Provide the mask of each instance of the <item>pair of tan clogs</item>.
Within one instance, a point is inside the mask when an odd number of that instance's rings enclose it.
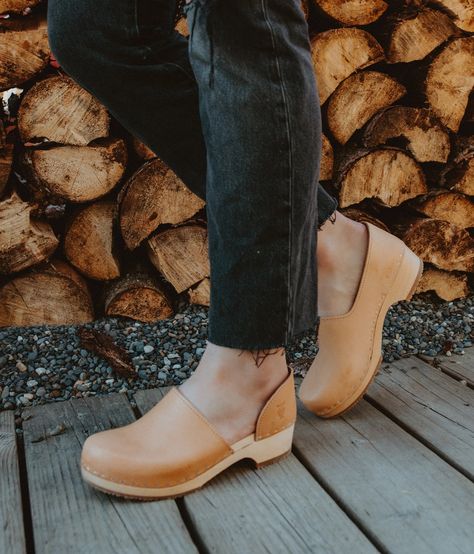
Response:
[[[197,489],[231,465],[243,458],[253,460],[257,467],[275,461],[291,451],[293,433],[296,417],[296,405],[293,375],[290,370],[287,378],[272,395],[260,413],[254,433],[233,444],[228,444],[205,418],[177,388],[173,388],[164,398],[141,418],[125,426],[96,433],[85,441],[81,458],[81,474],[87,483],[105,492],[140,499],[158,499],[179,496]],[[369,241],[363,273],[355,300],[350,311],[341,316],[321,318],[318,336],[319,351],[300,388],[299,395],[303,403],[316,414],[322,417],[334,417],[351,408],[363,395],[379,368],[382,356],[381,347],[382,330],[385,316],[391,304],[411,297],[422,272],[423,263],[401,240],[367,223]]]

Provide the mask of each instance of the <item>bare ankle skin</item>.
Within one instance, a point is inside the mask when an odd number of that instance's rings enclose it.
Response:
[[[254,432],[258,416],[266,401],[287,376],[288,372],[284,348],[262,349],[256,351],[227,348],[208,342],[207,347],[194,373],[180,388],[181,392],[211,421],[219,433],[231,444]]]
[[[356,295],[363,270],[367,248],[368,240],[367,230],[364,224],[357,222],[346,217],[338,211],[334,223],[326,222],[318,233],[317,255],[318,271],[318,311],[321,316],[343,315],[350,310]]]

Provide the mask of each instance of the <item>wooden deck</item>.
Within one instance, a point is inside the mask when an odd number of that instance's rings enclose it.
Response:
[[[36,553],[87,554],[113,554],[213,552],[218,553],[377,553],[474,553],[474,348],[462,357],[447,358],[436,368],[415,357],[384,365],[366,397],[351,412],[336,420],[321,420],[301,408],[291,457],[255,472],[245,462],[232,468],[199,491],[178,500],[145,503],[115,498],[95,491],[82,483],[78,466],[81,444],[90,433],[127,423],[147,411],[163,395],[163,390],[141,391],[135,395],[137,408],[133,410],[125,395],[78,399],[24,410],[30,417],[23,422],[23,437],[15,435],[13,412],[0,412],[0,554]],[[63,423],[65,431],[49,437],[50,431]]]

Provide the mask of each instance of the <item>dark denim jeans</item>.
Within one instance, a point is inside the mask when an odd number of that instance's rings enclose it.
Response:
[[[72,78],[101,101],[111,114],[169,165],[194,193],[206,200],[211,286],[208,341],[223,346],[253,350],[287,345],[297,334],[318,327],[316,249],[317,231],[338,205],[318,184],[321,152],[321,121],[317,87],[312,66],[307,24],[298,0],[194,0],[184,7],[191,33],[188,41],[173,29],[177,0],[48,0],[48,31],[51,48],[61,66]]]

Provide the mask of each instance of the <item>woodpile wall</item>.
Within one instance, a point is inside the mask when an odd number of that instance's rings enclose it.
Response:
[[[0,131],[0,326],[86,322],[103,315],[122,315],[148,322],[172,316],[179,299],[209,305],[209,273],[205,206],[164,163],[109,116],[105,107],[66,76],[49,52],[45,4],[39,0],[0,0],[0,87],[3,92]],[[427,263],[418,291],[433,291],[446,301],[467,295],[474,270],[474,4],[472,0],[411,0],[386,2],[382,0],[308,0],[301,5],[308,20],[324,121],[323,156],[320,179],[324,186],[339,199],[341,210],[350,217],[372,222],[397,234]],[[176,28],[186,36],[186,22],[183,18]]]

